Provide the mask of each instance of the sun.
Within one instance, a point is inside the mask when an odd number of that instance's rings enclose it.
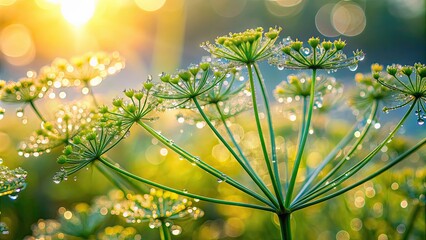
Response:
[[[96,5],[96,1],[94,0],[61,0],[60,2],[61,8],[61,12],[64,17],[68,22],[74,26],[79,27],[80,27],[87,23],[93,16],[95,11]]]

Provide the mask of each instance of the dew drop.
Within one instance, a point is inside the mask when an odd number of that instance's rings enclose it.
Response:
[[[422,125],[424,125],[424,121],[425,122],[422,118],[418,118],[417,123],[417,124],[421,126]]]
[[[182,233],[182,229],[181,227],[177,225],[174,225],[170,228],[172,235],[180,235]]]
[[[356,58],[359,62],[360,61],[364,60],[365,56],[365,54],[360,54],[356,56]]]
[[[12,200],[16,200],[18,198],[18,194],[17,193],[13,193],[7,196]]]
[[[351,71],[356,71],[358,67],[358,64],[352,64],[354,65],[351,65],[347,68]]]
[[[1,121],[4,117],[4,111],[2,111],[1,107],[0,110],[0,119]]]
[[[284,69],[284,66],[282,64],[278,64],[277,67],[279,71],[280,69],[280,71]]]
[[[19,108],[18,110],[17,108],[16,115],[18,118],[22,118],[24,115],[24,110],[21,108]]]
[[[0,158],[0,165],[3,164],[3,160],[4,159]]]
[[[184,194],[185,193],[188,193],[188,190],[187,189],[183,189]]]
[[[308,56],[310,53],[310,49],[308,48],[304,48],[303,47],[302,52],[305,56]]]

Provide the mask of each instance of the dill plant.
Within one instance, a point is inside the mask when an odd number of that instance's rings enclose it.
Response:
[[[424,126],[426,96],[425,65],[418,63],[412,66],[391,65],[383,73],[383,67],[377,64],[372,66],[372,75],[356,75],[358,92],[348,100],[358,114],[353,127],[318,164],[307,172],[304,180],[298,182],[301,167],[305,162],[315,135],[312,127],[317,112],[331,107],[338,102],[325,99],[343,95],[341,85],[336,79],[319,73],[330,74],[339,69],[349,68],[353,72],[364,58],[363,51],[355,51],[351,56],[344,52],[346,44],[343,40],[328,41],[313,37],[304,42],[287,38],[277,43],[281,29],[276,27],[265,31],[261,27],[219,37],[213,43],[207,42],[200,45],[212,55],[198,63],[172,73],[161,73],[157,80],[149,76],[140,89],[126,89],[122,97],[115,98],[110,105],[99,105],[91,87],[99,84],[109,75],[117,73],[125,66],[123,60],[118,54],[92,53],[69,60],[57,59],[38,74],[31,72],[27,77],[16,82],[0,82],[0,97],[1,101],[20,104],[17,115],[22,116],[23,107],[29,104],[43,124],[20,148],[20,154],[26,156],[39,156],[57,147],[64,146],[63,154],[56,161],[63,166],[53,178],[54,183],[59,183],[86,167],[94,166],[126,194],[127,200],[106,211],[136,222],[149,221],[153,228],[159,228],[160,239],[171,239],[174,233],[180,233],[181,229],[169,221],[190,216],[195,219],[201,216],[202,210],[191,207],[188,199],[255,209],[275,214],[279,220],[279,238],[287,240],[293,239],[291,229],[292,213],[336,197],[370,180],[406,158],[424,146],[426,139],[420,139],[412,148],[395,156],[384,165],[370,165],[375,161],[375,157],[396,135],[409,116],[415,111],[419,128]],[[126,169],[108,156],[109,151],[126,139],[132,127],[139,127],[190,164],[201,169],[218,180],[253,198],[254,203],[226,200],[197,194],[167,186],[137,175]],[[159,130],[153,128],[151,124],[165,109],[180,109],[186,112],[178,118],[203,123],[207,126],[249,177],[253,184],[243,184],[181,146]],[[299,108],[290,120],[299,119],[299,132],[281,136],[290,139],[297,135],[295,155],[277,154],[277,136],[281,134],[275,128],[268,88],[259,65],[261,61],[267,61],[279,70],[289,69],[302,71],[300,74],[290,76],[273,90],[279,104],[294,105]],[[56,88],[71,87],[82,87],[82,93],[91,95],[93,108],[78,104],[61,107],[54,120],[48,121],[36,107],[35,102],[52,92],[52,85]],[[241,112],[251,111],[260,149],[255,157],[245,149],[230,126]],[[382,106],[385,112],[402,107],[408,108],[385,137],[375,136],[371,132]],[[266,170],[267,180],[253,166],[254,158],[260,158]],[[357,151],[370,136],[376,137],[371,148],[365,151]],[[164,212],[152,214],[158,204],[165,203],[171,209]],[[134,181],[155,187],[162,190],[149,190]],[[88,206],[82,205],[80,212],[88,211]],[[366,168],[370,170],[367,175],[360,172]],[[225,132],[219,131],[219,126],[224,128]]]

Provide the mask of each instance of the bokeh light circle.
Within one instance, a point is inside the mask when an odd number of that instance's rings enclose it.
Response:
[[[343,1],[335,5],[332,11],[332,23],[336,31],[343,35],[348,36],[354,36],[358,35],[363,32],[366,26],[366,18],[364,10],[357,4],[352,2]]]
[[[210,3],[216,14],[220,15],[220,16],[229,18],[237,16],[243,11],[247,3],[247,0],[231,0],[233,1],[225,0],[211,0]]]
[[[148,11],[154,11],[158,10],[163,7],[166,1],[167,0],[135,0],[136,5],[143,10]]]
[[[319,9],[315,17],[315,22],[317,30],[323,35],[329,37],[335,37],[339,35],[341,35],[337,32],[332,24],[331,20],[331,16],[333,9],[335,5],[333,4],[326,4]]]

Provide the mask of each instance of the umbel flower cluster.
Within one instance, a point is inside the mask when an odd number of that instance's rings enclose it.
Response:
[[[72,223],[39,222],[35,228],[53,233],[69,234],[81,232],[82,219],[100,219],[110,214],[125,217],[129,223],[142,224],[147,221],[151,228],[159,229],[160,239],[170,239],[184,230],[173,221],[184,218],[197,219],[203,216],[203,211],[192,204],[199,201],[255,209],[275,214],[279,221],[279,234],[282,240],[292,239],[292,214],[340,195],[372,179],[418,151],[426,142],[424,137],[406,151],[393,155],[384,163],[378,158],[412,114],[416,115],[419,128],[424,128],[426,91],[426,66],[418,62],[412,66],[389,65],[385,73],[379,64],[372,65],[372,74],[359,73],[355,76],[357,90],[344,95],[341,81],[329,75],[339,69],[357,70],[358,63],[364,59],[364,53],[358,50],[348,55],[344,40],[330,41],[312,37],[306,43],[289,37],[279,42],[281,28],[275,27],[265,32],[261,27],[219,37],[213,43],[205,42],[201,46],[212,55],[205,57],[198,63],[171,73],[160,73],[156,79],[149,75],[139,89],[126,89],[121,97],[114,98],[111,104],[105,103],[99,104],[92,87],[102,83],[106,77],[117,73],[126,66],[118,53],[91,53],[68,60],[57,59],[37,73],[29,72],[26,77],[16,82],[0,81],[0,101],[20,105],[16,116],[23,117],[23,109],[29,105],[41,122],[40,127],[19,148],[19,155],[36,157],[62,146],[63,152],[57,159],[60,168],[53,178],[53,182],[58,184],[86,168],[94,167],[125,193],[121,196],[94,211],[87,205],[76,205],[76,211],[62,210],[63,218]],[[252,200],[234,199],[206,196],[171,187],[138,175],[131,171],[126,159],[113,160],[111,151],[128,137],[133,128],[138,128],[167,150],[175,153],[178,157]],[[210,159],[198,156],[152,124],[167,109],[179,111],[178,122],[196,123],[197,127],[207,127],[245,176],[244,180],[221,169]],[[336,145],[325,150],[315,163],[308,163],[309,156],[316,147],[313,143],[322,137],[316,134],[316,119],[341,109],[335,108],[345,96],[357,118],[352,129],[337,129],[344,135]],[[65,104],[59,108],[51,119],[35,106],[47,96],[65,98],[62,88],[77,88],[92,98],[90,102]],[[301,73],[285,75],[274,91],[276,104],[269,98],[270,81],[265,81],[260,64],[264,60],[278,70],[291,69]],[[377,134],[381,107],[386,112],[399,108],[406,109],[399,121],[387,127],[388,134]],[[246,147],[247,142],[234,130],[239,121],[254,132],[256,146]],[[276,119],[271,105],[291,108],[294,116],[289,119]],[[134,237],[135,231],[113,226],[101,234],[101,238],[127,232]],[[292,132],[287,134],[273,126],[279,122],[292,125]],[[194,148],[204,147],[203,142],[191,138]],[[93,229],[98,229],[97,221],[93,220]],[[84,239],[90,235],[80,235]]]

